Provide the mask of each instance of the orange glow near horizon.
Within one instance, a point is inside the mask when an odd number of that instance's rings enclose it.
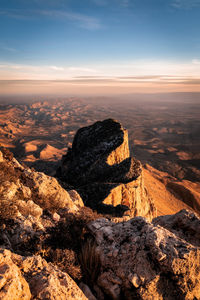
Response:
[[[13,94],[63,94],[84,95],[110,95],[134,93],[156,93],[179,92],[200,92],[200,60],[193,60],[186,62],[152,61],[135,61],[93,65],[71,66],[40,66],[12,64],[0,64],[0,95]]]
[[[66,81],[53,81],[37,80],[39,81],[31,80],[0,80],[0,95],[39,94],[46,94],[59,95],[63,94],[86,95],[114,95],[118,94],[141,93],[157,93],[180,92],[200,92],[200,84],[198,84],[199,79],[195,79],[195,85],[192,80],[184,80],[177,83],[176,81],[164,82],[158,80],[156,81],[142,81],[125,82],[127,81],[114,80],[90,81],[86,79],[80,82],[76,80]]]

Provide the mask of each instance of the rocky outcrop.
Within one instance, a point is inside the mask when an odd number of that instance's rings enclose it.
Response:
[[[125,214],[131,216],[136,216],[141,215],[151,219],[155,214],[154,204],[148,196],[143,184],[142,168],[140,162],[130,156],[128,141],[128,133],[118,121],[108,119],[101,122],[97,122],[90,126],[79,129],[74,138],[72,148],[69,148],[67,154],[63,157],[61,167],[57,170],[57,175],[61,180],[77,189],[86,205],[100,212],[113,214],[119,216]]]
[[[15,158],[11,157],[9,158],[0,151],[0,195],[1,199],[0,204],[2,217],[11,218],[15,215],[31,216],[39,218],[42,214],[44,209],[47,209],[51,211],[57,211],[62,208],[66,209],[69,212],[75,212],[84,205],[81,198],[77,192],[71,191],[72,198],[64,188],[62,188],[56,179],[41,172],[37,172],[21,165]]]
[[[31,294],[29,286],[27,282],[23,276],[21,271],[20,270],[12,260],[11,257],[11,252],[7,250],[0,250],[0,299],[12,300],[13,299],[22,299],[27,300],[31,299]]]
[[[200,224],[200,220],[195,214],[185,210],[183,210],[175,215],[156,218],[150,223],[141,217],[137,217],[126,222],[116,224],[106,219],[100,219],[92,222],[88,225],[91,235],[86,241],[83,247],[82,254],[85,262],[90,261],[90,264],[86,263],[85,268],[92,275],[96,269],[96,274],[91,277],[94,281],[92,284],[98,295],[98,299],[108,299],[105,297],[110,297],[110,299],[141,299],[145,300],[156,299],[160,300],[185,299],[200,299],[200,238],[199,234]],[[93,240],[93,245],[91,248],[91,237]]]
[[[68,274],[61,271],[55,266],[49,264],[39,256],[24,257],[12,253],[8,250],[0,250],[0,299],[9,299],[21,299],[25,300],[34,299],[42,300],[47,299],[65,299],[86,300],[87,298]]]

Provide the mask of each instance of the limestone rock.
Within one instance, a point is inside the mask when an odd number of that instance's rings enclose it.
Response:
[[[18,200],[20,201],[17,201],[17,205],[20,213],[25,216],[31,215],[32,216],[37,217],[35,218],[40,218],[43,213],[43,211],[39,205],[35,204],[32,200],[28,200],[27,202],[22,200]]]
[[[35,172],[28,170],[24,170],[25,176],[25,185],[32,189],[35,197],[35,203],[41,206],[42,208],[49,209],[67,208],[72,212],[77,211],[77,207],[76,206],[71,199],[67,191],[63,189],[55,178],[48,176],[41,172]]]
[[[31,299],[31,295],[28,283],[27,283],[20,270],[13,262],[11,258],[11,252],[7,250],[0,250],[0,299],[4,300],[11,300],[15,299],[18,300],[20,299],[27,300]]]
[[[20,299],[24,300],[35,299],[39,300],[52,299],[67,299],[84,300],[88,299],[68,274],[61,271],[55,266],[47,262],[39,256],[31,256],[26,258],[12,253],[8,250],[4,250],[0,249],[0,299],[11,300],[15,299],[16,300]]]
[[[69,190],[68,192],[70,196],[70,197],[75,205],[79,207],[83,207],[84,205],[82,198],[80,196],[76,190]]]
[[[16,215],[31,216],[38,218],[42,215],[44,209],[48,209],[55,212],[62,208],[71,213],[77,212],[80,207],[84,205],[80,196],[76,191],[71,191],[72,199],[67,191],[63,188],[61,186],[56,179],[41,172],[37,172],[22,166],[14,157],[7,159],[2,154],[2,158],[0,172],[1,181],[0,182],[0,205],[1,217],[9,218],[13,219]]]
[[[184,210],[175,215],[160,217],[154,220],[150,223],[141,217],[137,217],[126,222],[116,224],[104,219],[99,219],[90,223],[88,227],[94,239],[95,255],[93,249],[93,256],[96,256],[91,272],[95,269],[95,265],[98,261],[100,265],[99,272],[96,276],[96,280],[95,284],[103,291],[106,300],[107,295],[112,299],[141,299],[145,300],[154,299],[163,300],[180,299],[199,299],[200,283],[200,238],[199,233],[200,219],[193,213]],[[88,259],[92,254],[88,253]],[[193,231],[193,237],[190,235]]]
[[[43,300],[46,299],[65,299],[86,300],[87,298],[68,274],[61,271],[55,266],[49,264],[43,259],[39,256],[33,256],[27,258],[23,260],[21,267],[23,271],[25,277],[29,284],[31,292],[33,299]]]
[[[74,187],[80,194],[85,204],[100,212],[113,214],[117,216],[123,215],[125,211],[129,210],[128,215],[133,216],[141,215],[151,219],[155,215],[155,211],[153,203],[146,193],[143,183],[142,168],[140,162],[130,156],[128,141],[128,131],[124,129],[120,123],[112,119],[108,119],[101,122],[97,122],[90,126],[79,129],[76,134],[71,148],[69,148],[67,153],[63,158],[61,166],[57,171],[57,175],[63,181]]]

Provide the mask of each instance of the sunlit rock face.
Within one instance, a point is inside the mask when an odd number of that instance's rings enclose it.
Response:
[[[28,215],[38,218],[43,214],[43,210],[47,209],[51,211],[57,211],[60,209],[65,209],[71,213],[78,211],[79,207],[84,205],[80,197],[77,192],[71,192],[72,198],[66,190],[62,188],[56,179],[41,172],[37,172],[21,165],[14,157],[8,158],[0,149],[0,209],[1,215],[5,218],[22,215],[27,217]]]
[[[71,148],[69,148],[67,154],[63,157],[61,165],[57,172],[57,176],[63,181],[77,189],[82,197],[85,204],[100,212],[121,216],[125,215],[134,216],[142,215],[150,219],[155,215],[155,211],[153,203],[149,198],[144,188],[141,163],[132,157],[130,157],[128,139],[128,134],[127,130],[123,128],[121,124],[115,120],[108,119],[101,122],[97,122],[90,126],[79,129],[76,134]]]
[[[200,220],[194,213],[184,210],[174,215],[158,217],[152,223],[148,222],[145,218],[139,217],[134,218],[126,222],[116,224],[104,218],[91,222],[88,226],[93,242],[93,248],[88,246],[88,239],[85,243],[84,250],[85,255],[90,248],[94,250],[88,254],[88,260],[93,252],[93,263],[91,273],[98,263],[98,272],[96,272],[95,283],[93,283],[99,293],[99,299],[103,299],[101,293],[112,299],[140,299],[144,300],[155,299],[161,300],[184,299],[199,299],[200,293]]]
[[[13,253],[8,250],[0,249],[0,262],[1,266],[0,271],[0,299],[21,299],[25,300],[34,299],[42,300],[47,299],[63,299],[86,300],[87,298],[68,274],[61,271],[55,266],[53,264],[49,264],[39,256],[34,256],[24,257]]]

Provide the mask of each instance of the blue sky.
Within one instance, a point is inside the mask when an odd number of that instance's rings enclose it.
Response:
[[[131,76],[159,76],[163,75],[170,76],[184,77],[184,80],[200,78],[200,0],[0,0],[0,79],[44,79],[68,80],[79,77],[102,77],[107,78]]]

